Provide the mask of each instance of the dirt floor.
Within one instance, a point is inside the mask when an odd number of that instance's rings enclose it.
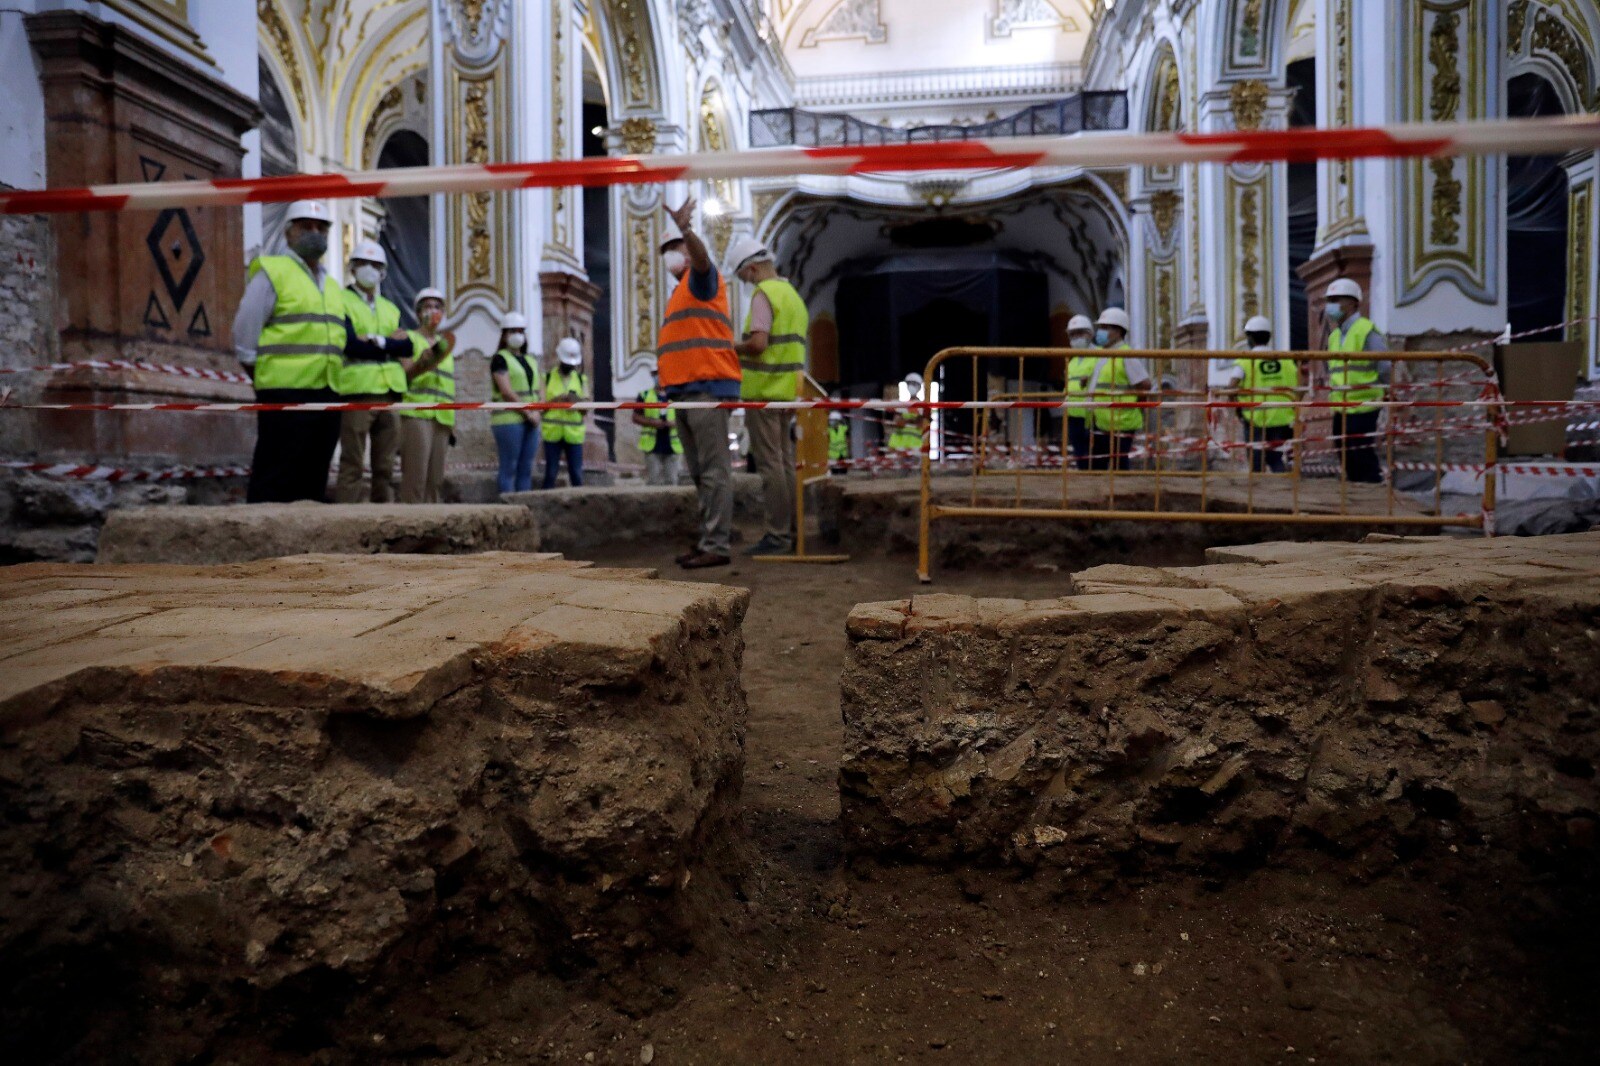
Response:
[[[1441,889],[1392,878],[1359,886],[1329,872],[1272,870],[1222,884],[1191,882],[1136,889],[1103,900],[1059,899],[1009,875],[845,863],[837,834],[838,680],[845,649],[843,619],[856,602],[903,597],[918,591],[909,558],[823,567],[740,561],[703,578],[752,588],[744,672],[751,710],[745,795],[748,865],[730,906],[710,921],[697,951],[622,974],[517,975],[468,958],[450,972],[384,990],[345,1020],[265,1044],[241,1033],[214,1060],[691,1063],[919,1061],[976,1063],[1061,1062],[1533,1062],[1589,1061],[1599,1028],[1595,948],[1592,898],[1559,900],[1542,890],[1507,894],[1476,883]],[[938,590],[1039,598],[1067,591],[1064,572],[941,574]],[[596,558],[608,565],[654,565],[675,576],[675,545]]]

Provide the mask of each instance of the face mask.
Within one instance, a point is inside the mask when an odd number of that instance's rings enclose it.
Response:
[[[419,312],[419,320],[425,327],[434,328],[438,326],[443,316],[442,310],[434,308],[427,308]]]
[[[1087,349],[1091,347],[1091,339],[1086,336],[1078,335],[1069,338],[1069,346],[1074,349]]]
[[[524,346],[526,339],[525,333],[519,332],[507,333],[507,345],[512,349],[519,350]]]
[[[370,291],[374,290],[381,280],[381,272],[378,267],[368,264],[364,264],[354,269],[354,277],[357,284],[360,288]]]
[[[1335,303],[1329,303],[1326,308],[1325,312],[1328,319],[1333,322],[1339,322],[1343,320],[1345,316],[1345,311],[1342,305]]]
[[[1110,344],[1110,337],[1109,332],[1105,329],[1100,329],[1096,331],[1094,338],[1095,344],[1103,348]]]
[[[313,231],[306,231],[297,235],[291,243],[291,248],[303,259],[309,262],[320,258],[326,252],[328,245],[328,238],[326,234]]]
[[[687,268],[688,262],[686,254],[678,250],[670,250],[663,254],[663,262],[669,273],[676,277],[681,277]]]

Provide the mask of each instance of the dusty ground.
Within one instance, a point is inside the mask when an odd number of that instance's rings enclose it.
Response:
[[[897,556],[830,567],[741,562],[699,578],[751,588],[743,675],[751,708],[744,804],[744,874],[733,899],[705,914],[698,949],[622,972],[524,973],[502,953],[459,957],[451,968],[360,991],[348,1011],[338,1007],[347,988],[325,998],[262,998],[255,1014],[196,1061],[220,1063],[564,1063],[1107,1062],[1590,1062],[1600,1027],[1595,896],[1464,881],[1439,887],[1392,878],[1360,885],[1329,869],[1273,870],[1221,884],[1185,880],[1096,899],[1064,898],[1007,874],[844,863],[836,827],[840,673],[845,653],[844,620],[853,604],[917,594],[910,558]],[[935,590],[1037,598],[1068,592],[1065,571],[1010,572],[992,567],[982,572],[941,571]],[[120,1012],[136,1048],[149,1004],[78,976],[84,1010]],[[675,579],[677,543],[596,555],[602,565],[652,565]],[[1083,559],[1185,565],[1200,563],[1198,549],[1164,559],[1143,549],[1137,559]],[[88,1018],[60,1018],[63,1028],[83,1027]],[[170,1061],[173,1048],[138,1058]]]
[[[1092,902],[1056,898],[998,874],[962,874],[908,867],[844,867],[837,835],[838,679],[845,648],[843,621],[852,604],[917,592],[907,558],[822,567],[746,562],[704,574],[705,579],[752,588],[744,675],[751,709],[745,802],[750,866],[738,904],[710,924],[695,955],[659,960],[642,973],[573,975],[568,981],[494,971],[474,960],[404,990],[378,990],[381,1006],[272,1048],[243,1037],[215,1060],[358,1061],[705,1063],[892,1061],[993,1062],[1543,1062],[1589,1061],[1600,1027],[1594,962],[1593,897],[1559,900],[1542,891],[1506,896],[1477,883],[1441,889],[1392,880],[1360,886],[1319,870],[1268,872],[1221,886],[1190,881]],[[941,574],[939,590],[1040,597],[1066,592],[1065,573]],[[675,577],[675,545],[598,557],[603,564],[658,566]]]

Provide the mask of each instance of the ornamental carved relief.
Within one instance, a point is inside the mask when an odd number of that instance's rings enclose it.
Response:
[[[1246,0],[1241,13],[1239,25],[1239,52],[1240,56],[1259,57],[1261,51],[1262,33],[1262,0]]]
[[[1600,105],[1600,91],[1596,91],[1592,81],[1589,61],[1581,44],[1564,21],[1544,9],[1535,16],[1531,45],[1532,51],[1548,53],[1558,60],[1571,78],[1581,97],[1592,95],[1595,105]]]
[[[1457,58],[1459,43],[1460,17],[1455,11],[1445,11],[1438,14],[1429,35],[1428,57],[1432,72],[1429,87],[1429,114],[1434,123],[1453,121],[1458,118],[1461,105],[1462,81]],[[1456,175],[1456,164],[1453,159],[1437,158],[1428,163],[1434,181],[1430,198],[1430,241],[1437,246],[1451,246],[1459,241],[1462,206],[1462,183]]]
[[[475,282],[488,278],[491,268],[491,243],[489,217],[492,193],[481,191],[467,195],[466,206],[468,229],[468,279]],[[483,82],[469,83],[463,98],[463,119],[466,136],[465,161],[470,164],[483,164],[489,162],[487,89]]]
[[[620,63],[623,101],[627,106],[649,106],[656,103],[653,88],[656,82],[653,53],[649,46],[650,37],[648,15],[644,0],[607,0],[609,24]]]
[[[1152,194],[1150,202],[1151,217],[1162,243],[1166,243],[1170,240],[1177,221],[1177,215],[1182,200],[1176,190],[1162,189]]]
[[[1569,250],[1568,319],[1573,323],[1568,327],[1567,340],[1587,345],[1589,327],[1585,317],[1590,314],[1590,275],[1594,253],[1590,246],[1590,226],[1593,192],[1593,183],[1575,187],[1570,194],[1569,219]]]
[[[1261,255],[1260,199],[1256,188],[1250,187],[1243,190],[1240,199],[1240,238],[1241,248],[1240,275],[1242,299],[1242,318],[1247,319],[1260,313],[1261,304],[1259,295]]]
[[[1529,10],[1527,0],[1513,0],[1508,9],[1507,20],[1507,51],[1510,56],[1521,54]]]
[[[273,0],[257,0],[258,23],[271,45],[273,53],[288,74],[289,85],[296,101],[298,112],[303,120],[309,115],[303,88],[305,80],[292,43],[292,37],[288,26]]]
[[[621,142],[626,153],[634,155],[650,154],[656,147],[657,128],[656,124],[652,119],[644,117],[631,117],[623,120],[618,129]]]
[[[633,299],[632,350],[637,353],[655,351],[654,287],[657,252],[653,226],[650,217],[635,217],[630,220],[629,246],[631,260],[631,274],[634,284]]]
[[[1270,93],[1265,82],[1259,79],[1248,79],[1233,83],[1230,89],[1229,102],[1236,129],[1246,131],[1260,130],[1264,121]]]

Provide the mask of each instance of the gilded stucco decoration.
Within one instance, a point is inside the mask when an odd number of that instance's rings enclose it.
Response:
[[[498,52],[509,23],[513,0],[435,0],[439,5],[442,25],[459,61],[468,66],[482,65],[492,61]]]
[[[257,0],[257,9],[259,32],[264,38],[269,50],[286,73],[302,122],[309,118],[306,97],[306,83],[288,25],[273,0]]]
[[[1245,319],[1260,313],[1261,305],[1260,290],[1262,237],[1260,219],[1260,195],[1254,186],[1244,189],[1240,195],[1239,206],[1241,317]]]
[[[1170,241],[1177,222],[1178,211],[1181,205],[1181,199],[1177,191],[1169,189],[1161,189],[1152,194],[1150,201],[1151,217],[1163,245]]]
[[[552,157],[560,161],[568,158],[568,125],[566,88],[566,79],[568,15],[565,0],[551,0],[551,121]],[[572,245],[571,221],[571,206],[573,191],[569,186],[551,190],[552,243],[564,250]]]
[[[1499,167],[1482,158],[1396,161],[1389,165],[1397,194],[1388,206],[1396,238],[1396,306],[1417,303],[1441,282],[1450,281],[1468,298],[1483,304],[1498,300],[1499,272],[1497,254],[1503,207],[1497,195]],[[1398,120],[1420,122],[1451,122],[1485,118],[1490,105],[1489,71],[1500,71],[1499,56],[1486,54],[1489,21],[1504,16],[1496,0],[1428,0],[1408,7],[1396,28],[1401,57],[1396,68],[1406,72],[1398,97]]]
[[[491,242],[489,222],[492,193],[476,192],[466,196],[468,263],[467,277],[469,281],[480,282],[488,278],[491,270]],[[466,138],[465,161],[470,164],[483,164],[489,162],[487,86],[482,82],[469,82],[462,100],[462,112]]]
[[[362,158],[364,167],[376,167],[379,134],[384,125],[404,109],[404,95],[402,86],[397,84],[389,89],[378,102],[368,123],[363,139]]]
[[[657,86],[660,80],[657,74],[650,19],[645,0],[595,0],[604,5],[605,15],[603,21],[611,37],[619,70],[614,75],[614,80],[619,80],[623,90],[622,99],[613,101],[614,109],[619,110],[625,107],[650,107],[658,104]]]
[[[869,44],[880,44],[888,41],[888,29],[881,17],[879,0],[838,0],[815,25],[803,32],[800,48],[810,48],[826,41],[860,39]]]
[[[658,258],[654,225],[650,216],[631,218],[629,232],[629,249],[634,290],[633,294],[632,351],[637,353],[653,352],[655,347],[655,293],[654,288],[655,268]]]
[[[635,155],[651,154],[656,148],[657,128],[656,123],[651,118],[635,116],[625,119],[617,128],[625,153]]]
[[[1594,186],[1593,181],[1573,187],[1570,194],[1569,213],[1569,247],[1568,320],[1572,323],[1567,329],[1567,340],[1587,346],[1589,326],[1585,319],[1592,311],[1590,277],[1594,264],[1595,251],[1590,244]]]
[[[1150,131],[1176,131],[1185,128],[1180,72],[1171,48],[1163,45],[1158,54],[1150,81],[1152,87],[1147,119]],[[1151,183],[1166,183],[1176,180],[1177,170],[1171,166],[1146,167],[1146,182]]]
[[[1565,22],[1542,8],[1535,17],[1530,45],[1532,51],[1546,53],[1554,57],[1566,71],[1581,97],[1591,101],[1590,107],[1600,109],[1600,91],[1596,90],[1589,59],[1578,39]]]
[[[786,189],[762,189],[754,192],[751,197],[753,208],[753,218],[755,227],[758,232],[762,230],[763,226],[777,204],[789,194],[790,190]]]
[[[1229,93],[1229,103],[1235,126],[1238,130],[1251,131],[1262,129],[1269,98],[1269,91],[1265,82],[1258,79],[1249,79],[1232,83]]]
[[[1262,35],[1262,0],[1245,0],[1240,16],[1238,31],[1238,51],[1241,56],[1259,57],[1261,53]]]
[[[1430,83],[1429,109],[1432,122],[1454,121],[1460,111],[1462,86],[1457,54],[1460,20],[1456,11],[1446,11],[1439,14],[1429,35],[1428,57],[1432,72]],[[1459,240],[1462,205],[1462,184],[1455,174],[1455,160],[1437,157],[1429,162],[1433,185],[1430,201],[1430,240],[1437,245],[1454,245]]]
[[[1528,0],[1513,0],[1508,9],[1507,20],[1507,54],[1513,56],[1522,53],[1529,10]]]

